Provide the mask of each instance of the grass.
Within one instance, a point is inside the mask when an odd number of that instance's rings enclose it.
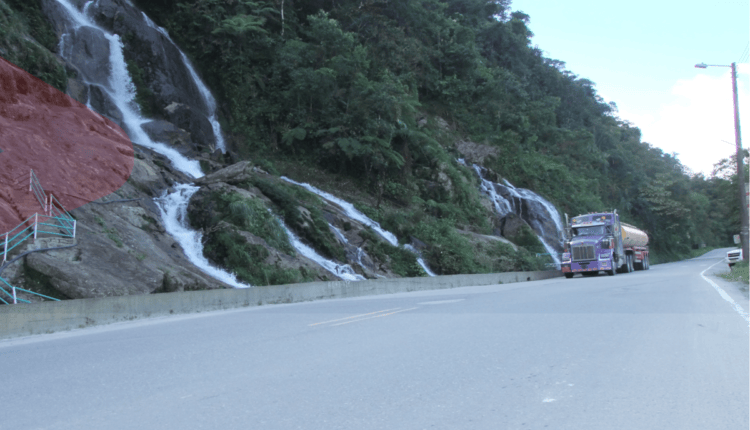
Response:
[[[41,11],[41,2],[13,0],[7,2],[0,0],[0,56],[61,91],[66,90],[68,77],[64,66],[56,58],[53,51],[57,46],[57,39],[51,26],[44,16]]]
[[[241,282],[245,282],[255,286],[262,285],[272,285],[307,282],[314,281],[314,274],[308,273],[302,266],[298,269],[285,268],[274,265],[263,264],[263,262],[269,255],[268,250],[262,246],[248,243],[238,232],[225,230],[209,234],[204,247],[204,255],[212,261],[233,272]]]
[[[734,265],[728,273],[718,275],[729,281],[737,281],[742,282],[745,286],[747,292],[747,287],[750,282],[748,260],[744,260]]]
[[[344,249],[340,247],[321,211],[322,203],[318,196],[300,187],[274,182],[256,177],[252,181],[252,185],[256,187],[273,202],[281,213],[288,227],[294,231],[325,257],[341,261],[346,261]],[[308,213],[304,214],[300,207],[304,208]]]

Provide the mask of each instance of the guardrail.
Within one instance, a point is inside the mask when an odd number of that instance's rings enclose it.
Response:
[[[9,298],[13,304],[24,303],[31,303],[29,300],[22,299],[17,296],[17,292],[20,291],[28,293],[52,300],[53,301],[59,301],[61,300],[52,297],[21,288],[11,286],[4,278],[0,277],[0,281],[4,284],[9,288],[10,288],[11,292],[8,291],[0,285],[0,292],[5,293]],[[0,296],[0,301],[7,305],[11,304]]]
[[[53,235],[70,238],[75,238],[76,228],[76,220],[71,218],[34,214],[23,222],[10,231],[0,236],[1,241],[0,244],[0,253],[3,262],[7,261],[8,253],[15,248],[31,237],[35,239],[41,234]]]
[[[29,190],[34,196],[44,211],[43,215],[36,213],[11,230],[0,235],[0,255],[4,264],[7,260],[9,252],[33,236],[34,241],[41,234],[71,238],[75,238],[76,230],[76,221],[72,216],[52,194],[47,195],[34,172],[30,168]],[[38,293],[10,285],[6,280],[0,277],[0,292],[5,294],[13,304],[31,302],[17,297],[18,291],[32,294],[52,300],[59,301],[57,299]],[[0,293],[0,302],[10,304],[4,298]],[[2,284],[8,287],[10,291],[6,290]]]

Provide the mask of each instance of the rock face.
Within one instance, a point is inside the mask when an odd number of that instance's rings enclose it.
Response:
[[[24,262],[12,263],[1,275],[13,284],[59,298],[84,298],[204,289],[225,288],[229,286],[210,277],[189,262],[180,246],[166,231],[154,198],[156,190],[166,188],[168,183],[186,180],[185,176],[162,169],[153,162],[158,156],[145,149],[139,149],[136,167],[127,182],[115,193],[71,211],[77,222],[76,241],[66,240],[62,245],[75,243],[74,247],[63,250],[33,253],[24,257]],[[22,248],[15,250],[11,257],[30,250],[48,246],[48,238],[28,240]]]
[[[17,79],[17,72],[0,76],[0,184],[13,184],[14,188],[0,186],[0,219],[17,217],[23,199],[38,212],[38,205],[19,179],[35,161],[31,158],[18,158],[19,150],[5,142],[17,141],[28,147],[41,141],[64,173],[53,175],[54,169],[39,169],[41,182],[72,210],[77,222],[76,240],[41,237],[13,250],[10,256],[20,260],[0,268],[2,276],[14,285],[62,299],[141,294],[230,287],[207,274],[187,259],[185,249],[167,231],[175,222],[162,219],[167,190],[189,190],[193,193],[179,227],[193,229],[187,248],[200,250],[213,266],[230,271],[256,286],[295,282],[338,279],[339,275],[354,275],[358,279],[424,275],[414,253],[381,238],[367,222],[345,208],[273,176],[248,161],[225,165],[235,155],[212,151],[216,144],[210,120],[213,110],[170,38],[127,0],[100,0],[86,3],[84,17],[82,0],[71,11],[62,0],[42,0],[43,7],[61,38],[62,53],[71,76],[68,93],[78,101],[48,91],[39,93],[44,109],[27,109],[28,82]],[[545,203],[509,186],[495,184],[495,189],[511,208],[495,220],[496,234],[537,243],[532,230],[554,232],[553,223],[543,215]],[[115,123],[130,124],[142,139],[162,142],[191,158],[198,158],[206,176],[197,179],[175,170],[170,160],[138,144],[131,144]],[[458,187],[469,185],[465,178],[456,179],[446,163],[422,172],[420,186],[440,200],[454,196]],[[133,108],[115,87],[126,82],[123,62],[127,62],[142,90],[147,89],[155,118],[133,121]],[[456,144],[467,160],[479,162],[497,154],[491,149],[468,141]],[[512,248],[502,238],[461,231],[478,248]],[[46,122],[38,134],[8,122],[6,118]],[[411,249],[428,253],[436,247],[411,237]],[[84,181],[75,180],[79,175],[106,171],[118,180],[86,176]],[[58,130],[73,129],[75,145],[60,139]],[[453,129],[439,117],[436,126],[447,134]],[[99,200],[86,204],[63,199],[88,197]],[[20,255],[25,252],[66,245],[72,247]],[[110,155],[129,157],[130,163],[113,162]],[[111,77],[115,63],[120,65],[120,81]],[[107,191],[92,197],[85,193],[105,187]],[[491,267],[512,267],[512,261]],[[87,104],[101,114],[91,113],[83,104]],[[197,191],[183,184],[192,183],[199,187]],[[76,184],[72,192],[65,184]],[[97,144],[88,146],[89,137]],[[495,183],[503,180],[494,174]]]
[[[554,207],[542,197],[529,190],[514,187],[495,172],[475,165],[473,168],[483,181],[482,186],[486,196],[492,201],[496,218],[493,222],[494,227],[499,227],[503,235],[507,238],[512,238],[514,234],[508,234],[505,230],[509,228],[514,231],[519,220],[530,227],[546,244],[558,252],[562,251],[560,236],[561,232],[555,220],[559,215]]]
[[[499,153],[499,148],[495,146],[485,145],[476,143],[469,141],[460,141],[456,143],[456,149],[468,163],[484,164],[485,160],[489,157],[497,157]]]
[[[138,90],[148,92],[152,113],[172,122],[174,126],[189,132],[191,141],[181,150],[190,150],[215,148],[216,142],[211,124],[208,119],[209,109],[179,50],[163,31],[156,26],[141,12],[126,0],[101,0],[87,5],[85,14],[76,6],[77,12],[65,7],[57,0],[42,0],[43,10],[62,39],[62,54],[68,68],[76,75],[73,91],[78,97],[89,96],[87,100],[78,99],[83,103],[90,103],[93,108],[126,129],[121,113],[112,99],[115,93],[114,85],[121,85],[121,77],[112,79],[110,63],[126,61],[129,70],[139,71]],[[118,58],[112,44],[124,44],[123,58]],[[80,20],[87,20],[92,24],[80,26]],[[78,19],[70,19],[71,13],[78,13]],[[106,36],[105,31],[113,33],[118,36]]]
[[[66,209],[73,209],[114,192],[126,181],[133,167],[133,148],[126,134],[117,125],[40,80],[0,58],[0,144],[3,151],[0,155],[0,233],[8,231],[35,213],[44,213],[43,207],[29,193],[30,169],[34,171],[43,187],[54,196]]]
[[[202,187],[192,198],[188,209],[192,227],[207,231],[233,231],[243,238],[247,245],[259,245],[268,251],[262,257],[266,266],[284,269],[300,270],[316,280],[338,279],[313,261],[288,247],[271,244],[267,237],[262,237],[268,232],[257,226],[260,217],[256,217],[247,226],[237,222],[233,215],[226,213],[228,208],[216,199],[255,201],[265,211],[272,207],[276,212],[282,211],[275,202],[279,201],[279,195],[285,187],[294,187],[254,166],[248,161],[242,161],[200,178],[195,182]],[[328,244],[343,250],[337,257],[328,257],[339,265],[348,265],[357,273],[367,278],[396,277],[387,262],[374,259],[366,251],[367,246],[363,231],[367,229],[363,224],[348,217],[343,209],[329,202],[313,199],[318,203],[308,209],[302,202],[293,209],[298,216],[286,220],[289,228],[298,234],[320,239],[321,243],[308,243],[323,256],[327,251],[326,240],[319,237],[328,236]],[[262,190],[250,184],[257,181],[269,184]],[[215,253],[213,262],[221,266],[226,263]],[[268,223],[267,228],[274,228],[272,223]],[[229,219],[233,224],[224,222]]]

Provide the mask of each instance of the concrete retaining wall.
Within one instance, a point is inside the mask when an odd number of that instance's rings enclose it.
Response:
[[[238,289],[214,290],[143,295],[124,296],[0,306],[0,339],[70,330],[92,326],[172,314],[184,314],[269,304],[289,303],[336,298],[343,298],[403,292],[511,283],[546,279],[561,276],[560,271],[544,271],[540,272],[515,272],[491,274],[441,276],[428,278],[400,278],[352,282],[348,281],[319,282]]]

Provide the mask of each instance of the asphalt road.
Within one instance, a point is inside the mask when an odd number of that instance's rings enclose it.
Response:
[[[747,299],[735,286],[707,275],[716,287],[700,275],[726,269],[717,250],[704,258],[652,267],[648,272],[544,281],[271,306],[137,322],[0,342],[0,429],[543,429],[749,429],[749,358]]]

